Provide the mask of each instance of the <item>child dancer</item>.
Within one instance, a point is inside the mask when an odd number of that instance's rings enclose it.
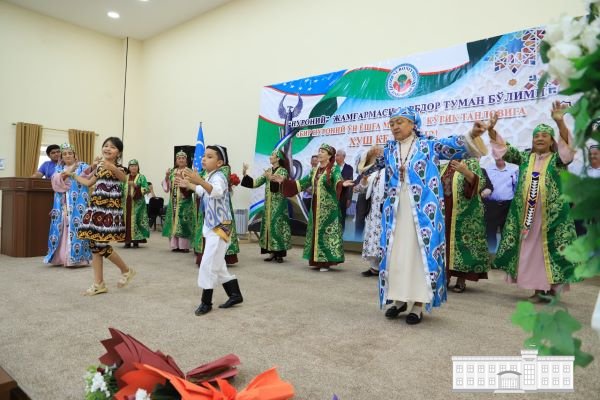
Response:
[[[123,169],[118,163],[123,151],[123,143],[118,137],[110,137],[104,141],[102,148],[103,160],[98,164],[98,168],[89,180],[74,173],[71,174],[71,178],[88,187],[96,185],[90,199],[90,204],[84,216],[78,234],[79,239],[89,239],[92,253],[92,264],[94,271],[94,282],[83,294],[91,296],[108,292],[103,277],[103,257],[107,258],[121,270],[121,276],[116,287],[122,288],[126,286],[135,275],[135,271],[126,264],[110,245],[112,241],[122,242],[125,238],[125,227],[121,202],[122,196],[122,183],[127,179]]]
[[[244,301],[243,300],[237,279],[229,273],[225,261],[225,255],[231,238],[232,228],[232,217],[229,205],[229,191],[227,177],[222,173],[221,167],[228,164],[227,149],[222,146],[216,145],[207,147],[202,160],[202,167],[206,172],[206,177],[202,178],[198,173],[187,170],[184,178],[177,178],[175,182],[178,187],[184,188],[195,191],[200,198],[204,219],[201,233],[204,238],[204,250],[199,270],[198,286],[203,289],[201,303],[195,311],[196,316],[204,315],[212,310],[212,300],[213,290],[216,285],[222,284],[229,298],[225,303],[220,305],[219,308],[229,308]]]

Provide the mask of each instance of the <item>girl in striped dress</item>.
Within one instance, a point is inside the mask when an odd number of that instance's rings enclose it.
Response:
[[[103,258],[107,258],[121,270],[121,276],[116,287],[122,288],[126,286],[135,275],[135,271],[126,264],[111,246],[110,242],[123,242],[125,238],[125,224],[123,216],[122,201],[123,182],[127,179],[123,168],[118,163],[123,151],[123,143],[118,137],[110,137],[104,141],[102,148],[103,160],[99,163],[94,175],[87,179],[72,173],[71,178],[88,187],[95,185],[94,190],[90,198],[90,204],[84,216],[77,236],[81,239],[89,239],[92,253],[92,264],[94,271],[94,283],[83,293],[90,296],[108,292],[107,288],[103,278]]]

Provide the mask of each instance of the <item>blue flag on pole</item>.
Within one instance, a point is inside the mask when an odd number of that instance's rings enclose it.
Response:
[[[205,146],[202,127],[202,123],[200,123],[198,130],[195,150],[193,162],[193,166],[196,170],[200,171],[202,168],[201,161],[203,156],[205,152]]]

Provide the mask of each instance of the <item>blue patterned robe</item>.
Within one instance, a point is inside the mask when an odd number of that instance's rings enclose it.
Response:
[[[85,263],[92,259],[88,240],[83,240],[78,238],[77,233],[85,212],[88,206],[89,196],[87,187],[70,178],[71,182],[70,188],[65,192],[55,192],[53,207],[50,214],[50,226],[48,242],[48,252],[44,260],[45,263],[51,263],[53,257],[60,245],[63,232],[62,228],[63,218],[63,211],[65,211],[68,218],[67,224],[69,235],[66,242],[67,247],[65,257],[66,265],[75,265]],[[89,167],[86,163],[81,162],[73,173],[80,175]],[[56,168],[55,173],[59,174],[64,171],[64,165],[60,164]]]
[[[423,263],[429,271],[423,271],[426,281],[433,288],[433,297],[426,307],[429,312],[432,307],[438,307],[447,299],[445,268],[445,251],[444,198],[438,166],[440,160],[460,159],[469,157],[469,152],[464,136],[454,136],[440,139],[435,138],[417,137],[412,148],[405,174],[405,183],[409,184],[409,190],[420,250]],[[401,238],[400,234],[394,236],[400,184],[400,164],[398,142],[393,140],[387,142],[384,152],[386,166],[385,177],[386,196],[382,211],[381,259],[379,281],[379,290],[380,308],[386,304],[388,285],[388,270],[392,245],[394,238]]]

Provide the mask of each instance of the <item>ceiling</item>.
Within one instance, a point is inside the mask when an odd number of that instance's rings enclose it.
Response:
[[[150,0],[146,1],[134,0],[5,0],[6,2],[92,30],[116,37],[124,38],[128,37],[143,40],[151,37],[220,6],[233,0]],[[108,11],[117,11],[120,15],[120,19],[112,19],[107,16]]]

